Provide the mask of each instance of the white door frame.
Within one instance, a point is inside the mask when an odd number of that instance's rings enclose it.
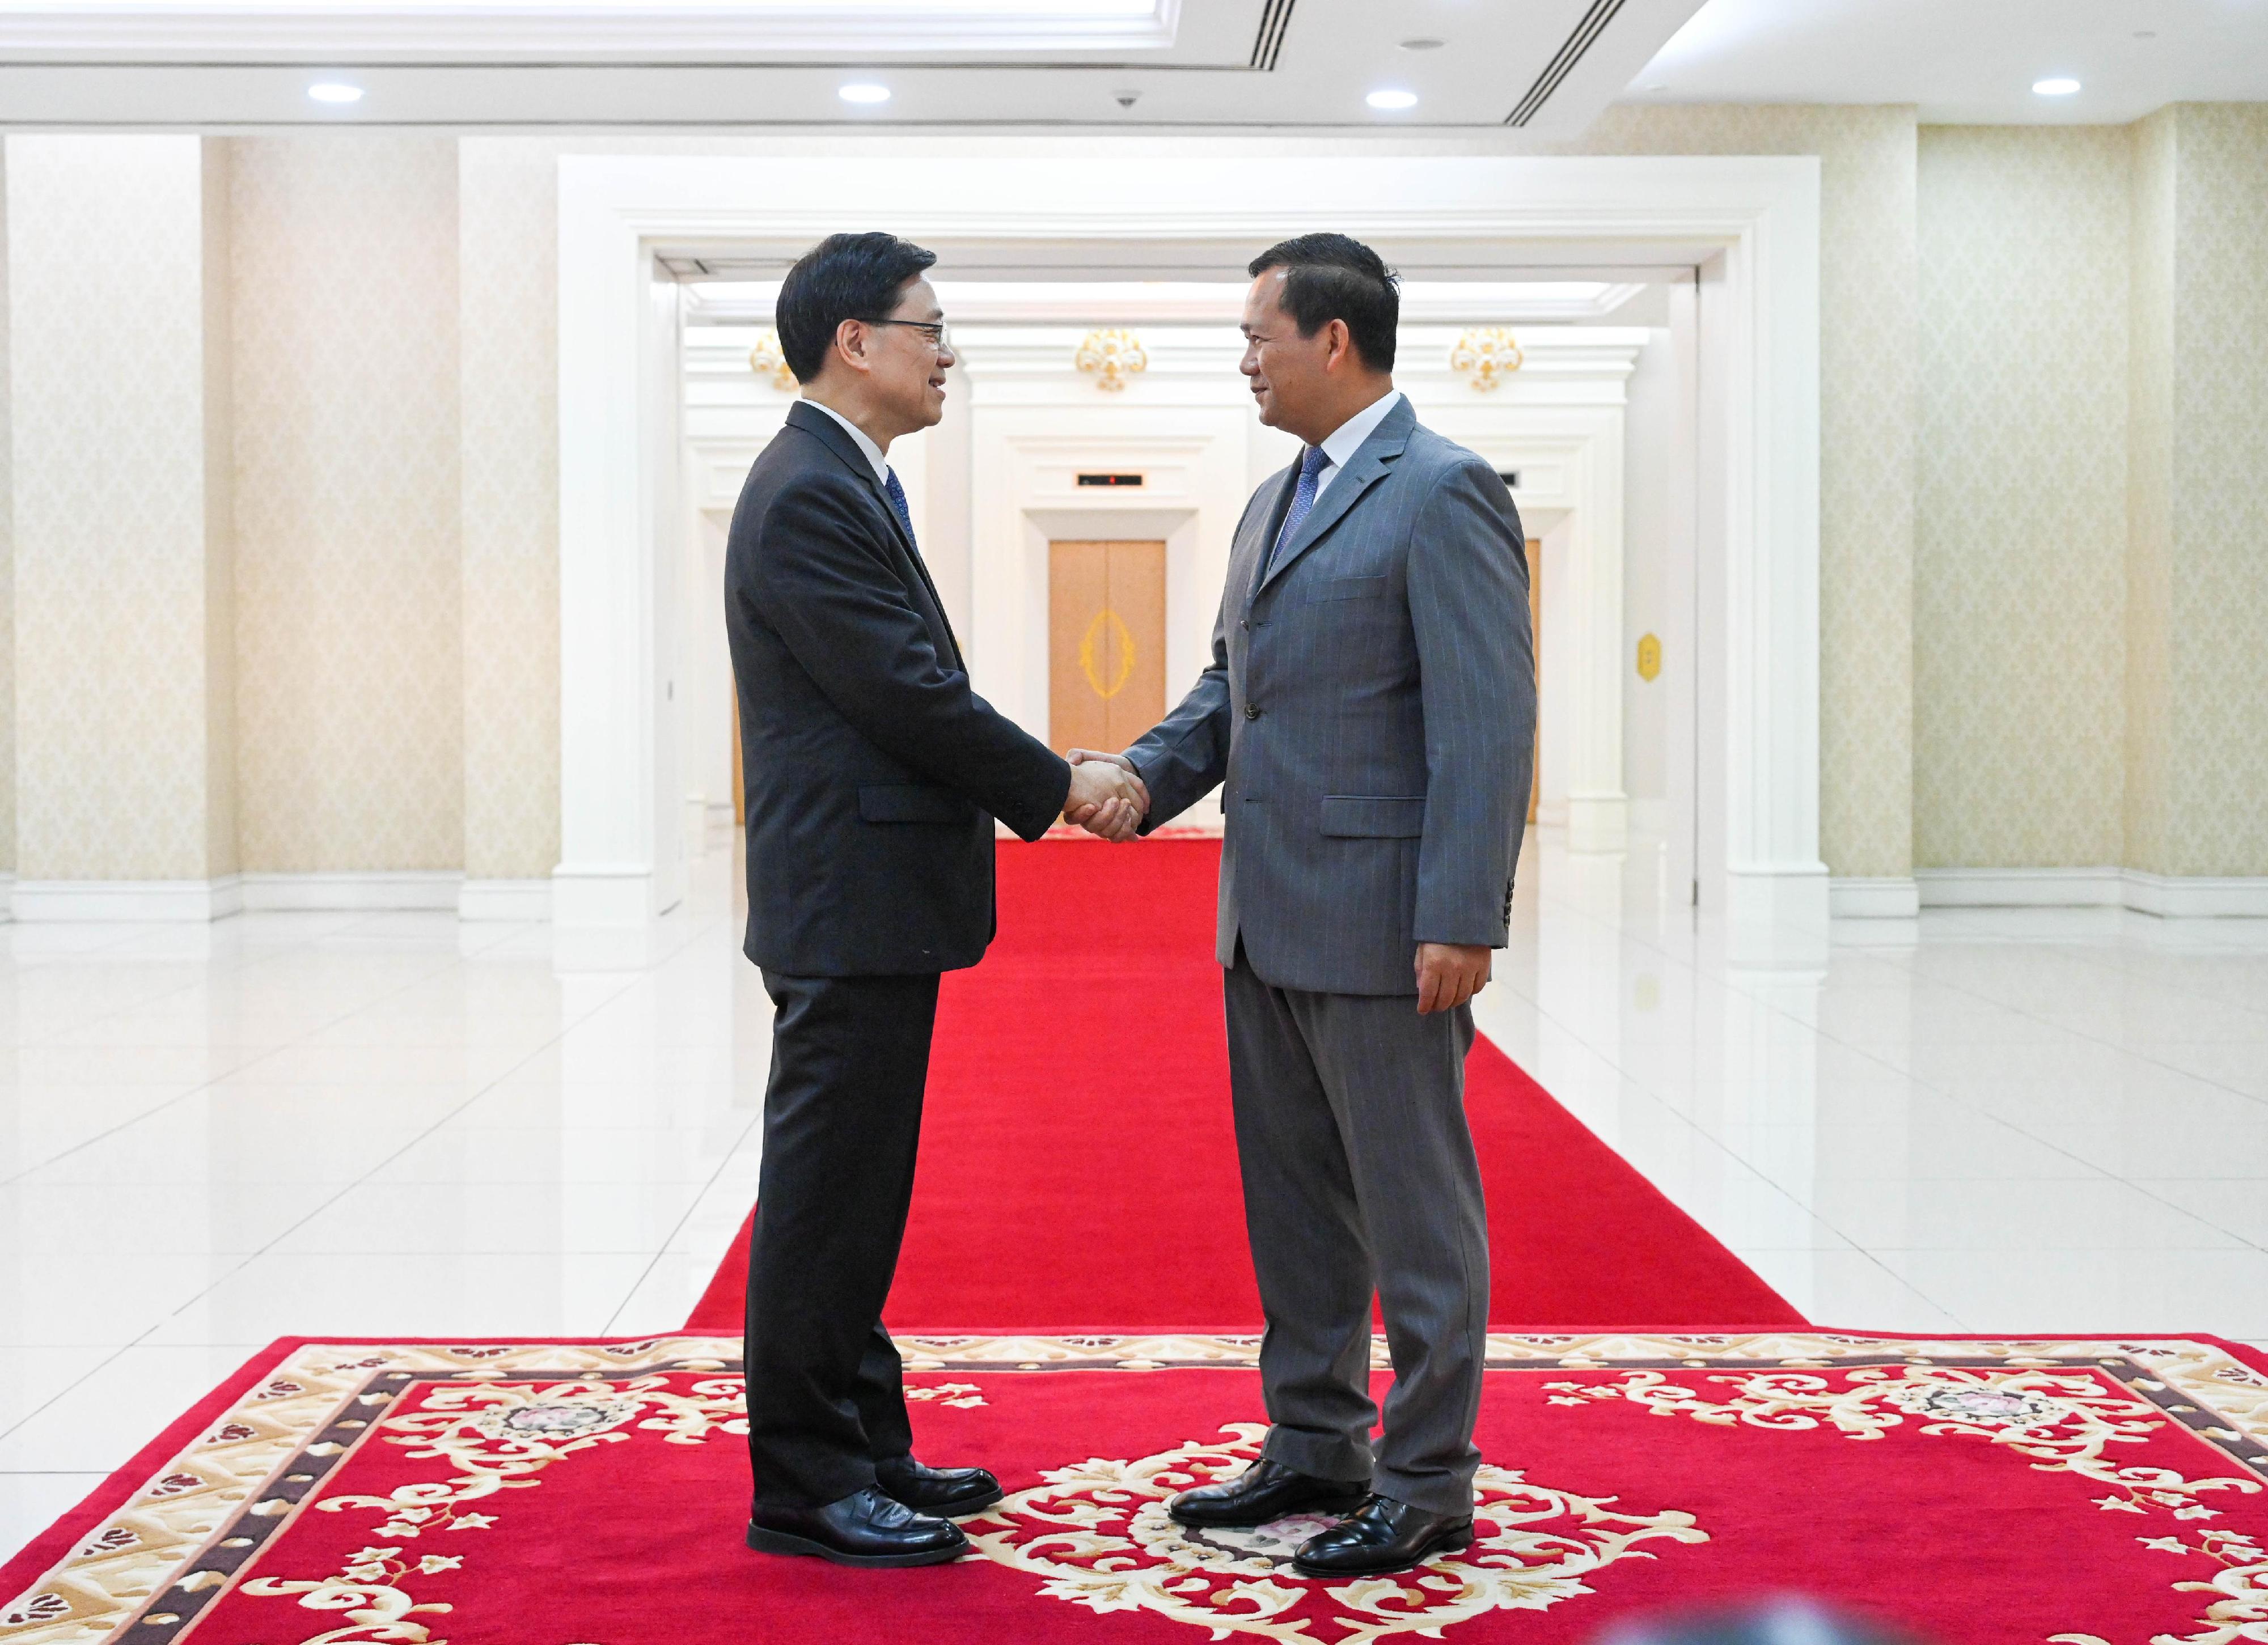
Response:
[[[676,365],[676,335],[652,295],[657,253],[734,242],[809,243],[843,225],[845,208],[930,245],[1086,243],[1122,268],[1150,245],[1214,246],[1231,267],[1260,245],[1312,226],[1311,215],[1251,191],[1248,169],[1197,158],[940,158],[906,155],[817,158],[567,156],[558,161],[563,858],[556,870],[556,917],[564,924],[619,924],[653,918],[677,895],[676,816],[658,804],[671,754],[663,718],[676,643],[657,589],[678,546],[671,529],[679,459],[673,415],[657,415],[647,376],[658,354]],[[1662,263],[1665,246],[1697,248],[1707,262],[1702,369],[1712,381],[1701,539],[1718,598],[1704,608],[1704,775],[1705,831],[1722,830],[1704,893],[1742,926],[1825,929],[1828,881],[1818,855],[1819,165],[1811,158],[1338,156],[1332,158],[1334,224],[1359,236],[1491,266],[1554,261]]]

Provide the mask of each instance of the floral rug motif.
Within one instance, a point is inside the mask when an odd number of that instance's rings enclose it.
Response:
[[[974,1553],[952,1567],[873,1574],[748,1553],[740,1544],[747,1483],[736,1341],[696,1335],[580,1344],[293,1344],[168,1443],[171,1448],[0,1591],[0,1645],[645,1645],[822,1638],[850,1641],[1272,1641],[1283,1645],[1360,1645],[1403,1637],[1577,1643],[1621,1615],[1770,1590],[1804,1590],[1941,1641],[1990,1645],[2234,1645],[2268,1639],[2268,1370],[2210,1339],[1928,1340],[1808,1331],[1742,1334],[1492,1335],[1473,1546],[1401,1575],[1349,1583],[1298,1577],[1289,1556],[1322,1522],[1300,1518],[1241,1532],[1189,1532],[1164,1513],[1171,1494],[1241,1470],[1263,1437],[1252,1338],[948,1338],[903,1342],[924,1452],[996,1466],[1011,1494],[966,1525]]]

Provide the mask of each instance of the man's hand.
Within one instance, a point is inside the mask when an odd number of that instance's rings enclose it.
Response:
[[[1064,810],[1064,819],[1114,843],[1133,839],[1149,807],[1148,790],[1123,756],[1074,748],[1067,757],[1072,767],[1071,789]]]
[[[1484,946],[1420,943],[1416,949],[1415,969],[1418,995],[1418,1011],[1421,1014],[1453,1010],[1468,1002],[1491,980],[1491,951]]]

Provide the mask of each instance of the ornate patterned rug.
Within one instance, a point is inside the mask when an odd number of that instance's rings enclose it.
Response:
[[[1307,1522],[1203,1536],[1173,1527],[1162,1509],[1170,1493],[1241,1470],[1263,1431],[1248,1337],[952,1338],[906,1342],[925,1456],[994,1465],[1012,1494],[968,1528],[976,1552],[950,1567],[874,1574],[748,1553],[740,1543],[746,1481],[735,1341],[697,1334],[609,1343],[276,1344],[0,1575],[0,1641],[317,1645],[744,1645],[748,1641],[1240,1641],[1359,1645],[1399,1638],[1578,1642],[1630,1614],[1795,1589],[1902,1625],[1926,1639],[1987,1645],[2227,1645],[2268,1639],[2268,1358],[2211,1339],[1911,1340],[1797,1329],[1767,1333],[1491,1336],[1476,1544],[1406,1575],[1331,1583],[1297,1578],[1285,1563]]]

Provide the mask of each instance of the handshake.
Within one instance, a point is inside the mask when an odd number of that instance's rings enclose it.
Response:
[[[1114,843],[1133,839],[1148,811],[1150,800],[1145,785],[1123,755],[1074,748],[1066,756],[1071,767],[1071,782],[1063,814],[1064,820]]]

